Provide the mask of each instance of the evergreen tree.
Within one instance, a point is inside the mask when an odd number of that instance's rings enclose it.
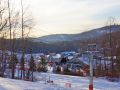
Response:
[[[18,61],[17,56],[13,54],[12,61],[12,79],[16,78],[15,77],[15,71],[16,65]]]
[[[15,77],[15,69],[16,65],[18,62],[17,56],[16,55],[12,55],[11,60],[9,62],[9,67],[12,71],[12,79],[16,78]]]
[[[37,69],[40,73],[40,71],[44,71],[45,72],[46,71],[46,67],[44,66],[46,66],[46,62],[45,57],[41,57],[41,60],[38,65]]]
[[[29,70],[27,74],[27,77],[29,77],[29,73],[31,72],[31,74],[32,75],[31,77],[33,82],[33,73],[36,70],[36,65],[33,56],[32,56],[32,50],[29,51],[31,52],[31,58],[29,63]],[[31,71],[29,72],[29,71]]]
[[[64,57],[62,57],[61,62],[61,64],[65,64],[67,61],[68,60]]]
[[[12,69],[12,60],[9,60],[8,64],[9,62],[9,69]]]
[[[15,64],[19,63],[18,62],[18,60],[17,55],[14,55]]]
[[[25,77],[24,66],[25,62],[24,61],[24,56],[23,54],[20,61],[21,71],[21,79],[24,75]]]
[[[36,70],[36,66],[33,56],[31,54],[31,58],[29,64],[29,70],[31,71],[35,71]]]

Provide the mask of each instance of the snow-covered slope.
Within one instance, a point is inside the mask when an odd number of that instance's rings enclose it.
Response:
[[[45,84],[45,82],[31,82],[18,80],[14,80],[10,79],[0,78],[0,90],[68,90],[63,87],[58,86],[60,85]]]
[[[0,78],[0,90],[88,90],[88,86],[89,82],[88,77],[83,77],[73,76],[61,75],[55,74],[43,73],[39,74],[41,73],[37,73],[36,76],[39,80],[40,81],[34,82],[30,82],[18,80],[14,80],[10,79]],[[106,80],[99,78],[94,78],[94,90],[120,90],[120,82],[110,82]],[[49,80],[49,79],[53,81],[53,84],[47,83],[45,83],[45,80]],[[71,84],[71,87],[67,87],[66,84],[69,84],[67,83]]]

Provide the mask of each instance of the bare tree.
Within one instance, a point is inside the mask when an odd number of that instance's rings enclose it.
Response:
[[[26,11],[25,10],[23,6],[23,0],[21,0],[21,28],[22,32],[21,30],[22,36],[22,51],[21,64],[21,79],[22,77],[25,78],[25,65],[24,67],[25,61],[25,52],[26,44],[25,46],[26,43],[26,39],[24,38],[28,37],[29,31],[30,33],[30,28],[32,28],[32,18],[30,18],[27,16],[25,16]],[[29,29],[28,33],[25,33],[26,32],[25,29]],[[24,35],[26,34],[26,36]]]
[[[14,62],[16,62],[14,56],[15,56],[16,48],[16,41],[18,37],[19,32],[17,33],[18,30],[22,30],[21,32],[22,34],[20,38],[21,38],[22,42],[21,45],[22,43],[22,58],[20,64],[21,62],[21,69],[22,67],[21,73],[21,77],[25,77],[24,65],[25,63],[24,59],[25,53],[26,44],[25,46],[26,42],[27,43],[26,41],[30,32],[30,30],[32,27],[32,18],[28,16],[25,15],[29,15],[24,8],[23,2],[24,1],[20,0],[21,2],[21,11],[18,10],[13,9],[13,6],[10,0],[0,0],[0,37],[1,35],[0,40],[0,52],[2,49],[2,52],[8,49],[8,51],[9,49],[11,53],[10,56],[10,64],[9,64],[11,71],[12,78],[15,78],[15,67],[16,63]],[[3,45],[5,43],[2,43],[7,41],[5,41],[6,39],[6,35],[4,34],[8,34],[7,38],[9,38],[9,45],[7,49],[7,46]],[[3,58],[3,52],[2,54],[0,63],[2,64]],[[20,12],[21,12],[21,16],[20,17]],[[28,31],[25,31],[26,30]]]

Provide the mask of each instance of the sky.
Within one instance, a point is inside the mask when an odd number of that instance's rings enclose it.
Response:
[[[120,17],[120,0],[23,0],[23,4],[25,5],[29,5],[29,10],[30,10],[34,20],[34,27],[32,31],[31,30],[31,35],[35,37],[38,37],[50,34],[71,34],[85,32],[85,31],[100,27],[105,26],[106,23],[109,17],[114,17],[117,23],[119,23]],[[15,0],[16,3],[18,3],[18,0]]]

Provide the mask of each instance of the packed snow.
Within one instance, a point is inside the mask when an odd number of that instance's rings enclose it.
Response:
[[[16,80],[4,78],[0,78],[0,90],[88,90],[89,81],[88,77],[84,77],[74,76],[63,75],[48,73],[36,73],[34,74],[36,77],[37,81],[35,82],[24,81],[20,80]],[[120,82],[110,82],[106,80],[103,78],[94,78],[94,90],[120,90]],[[53,81],[49,83],[48,82],[48,81]]]

